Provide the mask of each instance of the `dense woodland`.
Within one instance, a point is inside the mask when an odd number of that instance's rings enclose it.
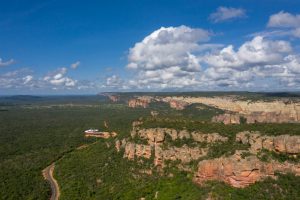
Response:
[[[294,124],[273,124],[233,125],[213,124],[209,122],[212,116],[222,111],[202,105],[193,105],[182,111],[171,110],[168,105],[161,103],[152,103],[149,108],[128,108],[124,102],[118,103],[109,103],[106,98],[99,96],[38,97],[18,96],[16,97],[0,97],[0,199],[50,199],[50,185],[43,179],[41,171],[56,160],[55,176],[61,188],[61,199],[137,199],[143,197],[147,199],[153,199],[158,191],[158,199],[204,199],[210,196],[220,199],[297,199],[300,195],[300,178],[290,174],[280,175],[277,180],[269,179],[255,184],[244,189],[236,189],[219,182],[209,182],[204,186],[200,187],[192,183],[192,175],[171,167],[165,170],[175,175],[171,178],[167,173],[163,174],[154,171],[151,176],[141,173],[141,170],[152,167],[152,162],[139,163],[122,158],[122,152],[117,153],[113,147],[115,139],[104,140],[84,137],[83,130],[90,128],[97,128],[101,130],[107,130],[104,126],[104,120],[109,124],[108,131],[114,131],[118,133],[117,139],[121,139],[129,136],[132,121],[142,118],[144,122],[143,127],[164,127],[202,131],[208,133],[217,132],[230,138],[227,143],[220,145],[216,144],[208,155],[211,158],[232,154],[237,149],[248,148],[242,145],[234,144],[233,139],[236,133],[243,130],[256,130],[266,134],[274,135],[285,134],[300,134],[300,125]],[[150,112],[154,110],[159,112],[158,117],[151,117]],[[76,149],[84,144],[88,144],[88,148]],[[283,161],[289,159],[283,156],[276,158]],[[131,94],[122,94],[128,98]],[[182,141],[174,145],[182,145]],[[267,156],[277,156],[269,154],[265,152]],[[188,146],[190,141],[184,141]]]

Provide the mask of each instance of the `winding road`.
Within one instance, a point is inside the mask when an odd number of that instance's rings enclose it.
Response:
[[[65,156],[63,156],[57,160],[43,170],[42,171],[43,177],[50,183],[51,189],[51,196],[50,200],[59,200],[60,192],[59,186],[56,180],[53,176],[53,174],[55,166],[55,162],[56,162],[63,158]],[[78,147],[74,150],[79,150],[84,149],[92,145],[97,143],[97,141],[94,142],[90,144],[85,144]]]
[[[49,182],[51,186],[52,194],[50,200],[58,200],[60,195],[59,187],[57,182],[55,178],[53,176],[53,172],[55,167],[55,163],[52,163],[52,164],[43,170],[43,175],[45,179]]]

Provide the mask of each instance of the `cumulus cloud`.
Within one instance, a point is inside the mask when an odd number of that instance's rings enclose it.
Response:
[[[43,78],[44,81],[50,84],[55,87],[59,86],[62,87],[70,88],[76,86],[77,82],[78,81],[66,76],[67,70],[67,68],[63,67],[64,68],[59,68],[59,69],[55,71],[50,73]]]
[[[7,89],[29,88],[35,87],[34,86],[32,71],[26,68],[22,68],[24,69],[14,70],[9,72],[3,73],[5,74],[0,74],[0,88]]]
[[[81,61],[77,61],[69,66],[73,69],[77,69],[81,63],[79,62]]]
[[[121,78],[120,77],[116,75],[112,75],[112,76],[106,78],[106,86],[113,87],[118,87],[122,86],[123,82]]]
[[[0,75],[0,89],[8,89],[27,90],[27,89],[32,90],[34,89],[43,92],[49,92],[52,90],[60,90],[62,91],[66,89],[69,90],[95,90],[100,87],[100,82],[95,80],[77,80],[68,76],[68,69],[64,67],[55,70],[46,74],[47,75],[39,76],[35,75],[33,71],[27,68],[23,68],[16,70],[10,71]]]
[[[29,83],[33,80],[33,76],[32,75],[28,75],[24,77],[23,76],[23,81],[25,82],[23,82],[25,85]]]
[[[238,18],[241,18],[246,17],[246,10],[242,9],[243,8],[238,8],[226,7],[220,6],[214,13],[210,14],[209,19],[213,22],[215,23],[222,22]]]
[[[269,21],[267,26],[270,27],[300,27],[300,15],[294,15],[287,12],[281,11],[278,13],[274,14],[270,16]]]
[[[281,11],[278,13],[274,14],[269,17],[269,21],[268,22],[267,27],[272,28],[277,28],[288,29],[286,30],[281,30],[287,35],[291,35],[295,37],[300,37],[300,14],[294,14],[296,15],[287,12]]]
[[[8,66],[14,63],[15,61],[12,59],[11,59],[7,61],[3,61],[0,57],[0,67]]]
[[[209,33],[201,29],[204,34],[205,41],[191,27],[182,26],[178,27],[162,28],[155,31],[148,36],[143,40],[130,49],[128,58],[129,62],[127,67],[135,72],[135,78],[125,83],[132,87],[148,89],[152,90],[157,89],[187,88],[188,89],[214,89],[220,87],[225,87],[234,89],[239,88],[249,88],[254,87],[257,81],[261,82],[265,85],[272,84],[282,84],[286,86],[299,83],[296,74],[300,74],[299,63],[299,57],[294,51],[289,41],[268,39],[261,36],[255,36],[250,41],[246,41],[241,45],[236,50],[232,44],[224,47],[220,45],[212,50],[202,46],[215,46],[212,44],[202,43],[209,39]],[[188,36],[183,35],[188,34]]]
[[[202,45],[206,47],[202,47],[200,43],[207,42],[210,38],[210,34],[208,31],[201,29],[196,29],[185,26],[180,26],[178,27],[169,27],[167,28],[163,27],[155,31],[141,41],[135,44],[129,51],[128,59],[129,61],[127,68],[137,71],[137,79],[133,81],[133,83],[147,87],[167,87],[174,86],[172,87],[187,85],[193,82],[195,73],[201,71],[201,67],[199,57],[196,55],[201,51],[215,47],[212,45]]]
[[[209,40],[210,33],[208,31],[201,29],[195,29],[185,26],[181,26],[177,27],[169,27],[167,28],[163,27],[155,31],[148,36],[143,39],[143,41],[136,43],[133,48],[130,49],[128,58],[130,62],[127,67],[131,69],[135,69],[137,68],[147,70],[153,70],[162,69],[168,67],[176,66],[180,66],[182,70],[189,71],[196,71],[200,69],[200,66],[198,61],[192,52],[196,51],[199,47],[198,42],[204,42]]]
[[[211,66],[216,67],[226,67],[239,69],[240,68],[247,68],[251,66],[271,64],[281,62],[283,59],[284,54],[291,52],[292,48],[289,42],[281,40],[274,41],[265,39],[261,36],[257,36],[250,41],[245,42],[237,51],[234,50],[232,44],[222,49],[216,54],[210,54],[205,57],[205,62]]]

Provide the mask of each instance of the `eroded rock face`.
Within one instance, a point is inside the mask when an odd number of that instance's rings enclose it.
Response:
[[[191,133],[186,130],[182,130],[178,131],[174,129],[162,128],[156,128],[142,129],[134,128],[131,132],[131,136],[133,137],[137,136],[143,139],[147,140],[150,145],[153,145],[157,143],[161,143],[165,140],[166,136],[170,136],[173,141],[179,139],[188,139],[192,138],[194,141],[199,142],[205,142],[209,143],[218,142],[224,142],[228,140],[228,138],[220,135],[221,134],[216,133],[212,133],[206,134],[199,132],[195,132],[195,131]]]
[[[212,122],[221,122],[225,124],[240,124],[241,122],[241,118],[245,118],[245,123],[249,124],[258,123],[293,123],[298,122],[300,121],[295,121],[295,119],[288,114],[284,114],[273,112],[252,112],[254,113],[246,114],[231,114],[227,113],[215,116],[212,118]]]
[[[151,152],[154,151],[154,165],[163,168],[165,165],[165,161],[173,161],[180,160],[182,164],[191,162],[192,160],[196,160],[203,156],[207,155],[208,148],[191,147],[184,145],[181,147],[177,147],[166,145],[163,148],[163,145],[166,141],[166,137],[170,137],[172,141],[176,140],[191,139],[197,142],[205,142],[209,143],[218,142],[224,142],[229,139],[218,134],[219,133],[204,134],[200,132],[193,132],[191,133],[186,130],[182,130],[178,131],[174,129],[162,128],[157,128],[141,129],[138,127],[139,123],[135,123],[131,132],[131,138],[138,137],[143,140],[147,141],[148,145],[143,145],[132,143],[127,143],[125,146],[125,152],[124,156],[132,160],[137,157],[151,158]],[[119,152],[120,147],[122,143],[116,142],[116,148]]]
[[[228,124],[240,124],[240,115],[236,114],[232,114],[227,113],[219,115],[213,117],[212,120],[212,122],[221,122],[227,125]]]
[[[160,101],[169,102],[174,100],[177,101],[181,101],[185,102],[189,104],[196,103],[200,103],[238,114],[231,116],[230,114],[218,116],[214,120],[221,122],[228,123],[237,123],[239,120],[239,116],[242,116],[246,118],[248,123],[262,122],[267,123],[280,123],[289,122],[291,123],[300,122],[300,102],[286,102],[282,100],[270,101],[271,102],[257,101],[253,102],[248,100],[243,101],[232,98],[224,97],[166,97]]]
[[[191,134],[193,139],[198,142],[205,142],[209,143],[220,142],[225,142],[229,139],[226,137],[222,136],[218,133],[202,134],[204,133],[198,132],[192,132]]]
[[[141,107],[146,108],[148,107],[150,102],[151,102],[152,98],[153,97],[143,96],[142,97],[138,97],[133,99],[130,99],[128,103],[128,106],[133,108],[137,107]]]
[[[126,157],[130,160],[134,160],[135,157],[143,157],[149,159],[150,159],[151,155],[151,153],[152,147],[149,145],[137,144],[129,142],[127,144],[126,142],[125,148],[124,157]]]
[[[267,177],[274,177],[274,172],[277,171],[285,173],[288,172],[295,173],[296,175],[300,175],[300,165],[293,165],[289,163],[279,163],[274,161],[269,163],[263,162],[259,160],[256,156],[250,156],[243,159],[242,159],[239,153],[229,157],[223,157],[215,159],[209,160],[200,161],[198,165],[198,169],[194,177],[194,181],[199,184],[203,184],[206,180],[220,180],[234,187],[241,188],[248,186],[254,183]]]
[[[172,147],[167,149],[162,152],[162,156],[163,160],[173,160],[171,161],[179,160],[183,163],[189,163],[190,161],[199,159],[199,158],[204,156],[207,155],[207,148],[202,148],[196,147],[192,148],[187,146],[188,145],[184,145],[181,147]]]
[[[300,136],[281,135],[279,136],[268,136],[262,135],[258,132],[254,132],[244,131],[245,132],[241,132],[236,135],[236,141],[240,142],[244,144],[249,144],[250,146],[250,152],[252,153],[256,153],[261,150],[264,149],[281,153],[296,154],[300,153]]]
[[[142,139],[144,139],[148,141],[148,144],[153,145],[157,143],[161,143],[163,142],[165,138],[165,134],[164,129],[156,128],[152,128],[150,129],[145,129],[137,130],[137,132],[138,136]],[[133,135],[135,134],[130,134]]]
[[[169,103],[170,107],[175,109],[177,110],[181,110],[185,109],[185,107],[189,105],[189,104],[183,101],[174,100],[170,100]]]
[[[118,102],[120,99],[120,97],[116,95],[107,95],[109,99],[113,102]]]

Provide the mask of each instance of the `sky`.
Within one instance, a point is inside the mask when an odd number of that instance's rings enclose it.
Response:
[[[300,91],[300,1],[292,0],[213,0],[115,0],[105,1],[87,0],[83,1],[59,0],[12,0],[8,1],[0,1],[0,95],[23,94],[94,94],[99,92],[158,91]]]

